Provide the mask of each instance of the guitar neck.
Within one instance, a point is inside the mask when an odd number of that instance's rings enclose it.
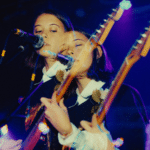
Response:
[[[99,125],[101,124],[110,107],[116,95],[124,80],[130,70],[133,65],[133,64],[131,65],[127,64],[126,60],[125,60],[122,65],[118,73],[117,74],[117,75],[112,83],[109,91],[103,104],[98,110],[97,113],[97,121]]]
[[[150,48],[150,26],[147,28],[145,28],[145,33],[141,34],[141,38],[140,40],[136,40],[135,44],[132,47],[124,61],[116,77],[112,83],[112,84],[104,102],[102,106],[100,106],[97,112],[97,121],[99,125],[101,124],[105,116],[109,109],[111,104],[115,97],[120,87],[123,82],[129,71],[133,65],[134,64],[143,56],[144,57],[146,56]]]
[[[58,88],[57,95],[57,101],[58,103],[63,96],[71,82],[78,72],[79,73],[81,71],[84,64],[84,63],[88,58],[89,53],[93,53],[92,52],[97,46],[98,45],[102,45],[106,39],[112,28],[115,22],[115,21],[119,20],[123,12],[123,10],[120,6],[119,8],[113,10],[113,12],[107,20],[103,20],[106,22],[102,25],[99,26],[102,27],[98,30],[96,30],[96,35],[93,34],[87,43],[85,44],[89,43],[88,42],[92,42],[94,44],[90,47],[92,48],[89,50],[85,47],[87,46],[85,45],[84,49],[83,49],[78,57],[78,59],[74,63],[70,71],[70,73],[65,80],[59,89]]]

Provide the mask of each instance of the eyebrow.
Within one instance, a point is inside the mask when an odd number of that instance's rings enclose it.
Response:
[[[51,25],[55,25],[59,27],[60,29],[60,26],[56,24],[49,24],[51,27]],[[42,26],[40,25],[35,25],[34,28],[38,26]]]

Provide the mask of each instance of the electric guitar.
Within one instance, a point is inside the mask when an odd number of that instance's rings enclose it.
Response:
[[[125,59],[120,69],[111,85],[110,89],[106,97],[102,106],[101,105],[97,111],[97,121],[99,125],[101,124],[113,101],[120,87],[124,80],[131,68],[141,57],[145,57],[147,54],[150,48],[150,26],[145,28],[145,32],[139,36],[141,36],[141,38],[136,40],[134,45],[133,45],[125,58]]]
[[[145,28],[145,33],[141,34],[141,38],[136,40],[134,45],[133,45],[125,58],[125,59],[114,80],[113,81],[105,99],[103,104],[99,106],[99,110],[98,108],[96,115],[97,119],[97,123],[100,125],[102,122],[110,107],[116,95],[124,80],[131,68],[141,57],[145,57],[150,49],[150,26]],[[66,150],[71,148],[68,148],[70,147],[64,146],[62,150]],[[149,146],[147,142],[147,144],[147,149]],[[147,130],[149,130],[148,128]]]

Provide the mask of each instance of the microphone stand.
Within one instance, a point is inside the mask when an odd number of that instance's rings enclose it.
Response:
[[[9,38],[11,34],[11,32],[10,32],[7,37],[5,42],[4,47],[2,51],[0,60],[0,64],[1,66],[4,56],[5,58],[6,49]]]
[[[6,64],[6,65],[13,61],[14,59],[26,49],[26,46],[21,45],[18,47],[19,51],[16,55],[15,53],[15,56],[12,57]]]

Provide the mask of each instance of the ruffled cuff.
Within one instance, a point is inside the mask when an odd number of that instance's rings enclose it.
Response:
[[[61,135],[62,134],[58,133],[58,139],[60,144],[68,146],[71,146],[72,144],[75,140],[80,131],[75,125],[71,123],[73,131],[72,131],[71,135],[66,137]]]
[[[108,139],[107,135],[104,133],[99,134],[97,133],[92,133],[85,131],[81,131],[72,124],[72,126],[73,130],[71,135],[67,137],[64,137],[58,133],[58,139],[60,143],[60,144],[68,146],[77,149],[75,150],[80,150],[84,149],[89,150],[105,150],[107,149]]]

